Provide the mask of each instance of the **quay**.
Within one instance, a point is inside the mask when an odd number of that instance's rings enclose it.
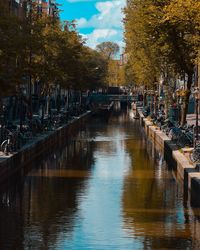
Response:
[[[8,155],[0,154],[0,183],[5,182],[12,176],[16,173],[20,171],[23,173],[24,167],[33,161],[37,157],[56,148],[60,148],[65,145],[67,139],[72,135],[73,131],[77,130],[81,125],[83,123],[91,116],[92,111],[88,111],[78,117],[76,117],[67,123],[57,128],[56,130],[43,133],[34,138],[33,140],[26,144],[17,152],[11,153]]]
[[[137,107],[137,111],[139,118],[139,122],[147,137],[152,143],[154,148],[162,154],[170,169],[176,170],[176,177],[178,181],[180,178],[183,183],[184,191],[189,195],[192,206],[200,207],[200,173],[198,165],[192,163],[189,158],[189,154],[192,149],[190,148],[178,148],[175,143],[171,141],[169,137],[157,127],[153,124],[151,120],[143,116],[141,108]],[[8,155],[0,154],[0,182],[5,182],[9,177],[18,172],[24,172],[27,165],[42,154],[51,152],[54,148],[62,148],[65,144],[68,137],[69,139],[73,132],[79,128],[81,124],[90,118],[90,116],[95,113],[91,111],[87,111],[87,112],[78,117],[75,118],[66,124],[53,131],[49,131],[41,134],[36,137],[17,152]],[[113,106],[113,102],[100,110],[105,114],[105,108],[106,112],[111,111]],[[97,115],[99,114],[99,110],[97,108]]]
[[[92,102],[96,104],[92,109],[88,111],[77,117],[75,117],[71,120],[57,128],[55,130],[43,132],[37,135],[32,139],[25,144],[20,150],[16,152],[10,153],[6,155],[2,152],[0,152],[0,184],[5,182],[16,173],[20,172],[23,173],[28,164],[44,154],[47,153],[56,148],[62,148],[66,143],[67,138],[70,138],[73,132],[79,128],[82,123],[89,119],[90,116],[96,115],[104,118],[108,117],[112,110],[114,105],[114,102],[110,96],[107,97],[106,103],[99,100],[96,101],[92,100]],[[128,102],[127,97],[119,102]]]
[[[163,132],[155,125],[153,123],[150,119],[144,117],[142,113],[142,109],[139,107],[137,107],[137,111],[139,115],[140,124],[143,128],[148,139],[152,142],[153,146],[157,150],[163,154],[164,158],[167,163],[169,168],[175,170],[177,174],[176,175],[177,180],[181,179],[183,183],[184,192],[190,195],[190,199],[191,205],[195,207],[200,207],[200,173],[198,165],[190,161],[189,154],[193,148],[178,148],[174,142]]]

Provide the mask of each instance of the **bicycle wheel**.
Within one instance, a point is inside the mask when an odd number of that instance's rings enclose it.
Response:
[[[1,151],[6,154],[8,154],[8,140],[4,140],[1,145]]]
[[[194,153],[191,153],[190,156],[190,160],[194,163],[196,160],[194,156]]]
[[[192,162],[198,162],[196,161],[200,160],[200,152],[196,151],[194,151],[190,154],[190,158]]]
[[[191,147],[193,144],[193,139],[189,136],[186,134],[185,137],[185,146]]]
[[[181,147],[185,147],[190,145],[190,142],[185,133],[181,133],[183,134],[180,136],[179,144]]]
[[[179,135],[177,139],[177,140],[176,144],[181,147],[184,147],[183,139],[183,135]]]

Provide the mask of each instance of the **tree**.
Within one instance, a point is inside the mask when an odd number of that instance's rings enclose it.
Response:
[[[29,105],[30,114],[32,114],[32,87],[39,82],[40,89],[37,93],[39,98],[51,94],[51,90],[56,87],[68,90],[71,89],[79,90],[94,89],[99,87],[104,84],[107,65],[107,60],[102,54],[85,46],[84,41],[77,31],[73,21],[71,22],[67,21],[63,23],[55,16],[51,17],[39,11],[37,1],[27,1],[27,12],[24,18],[19,18],[8,11],[1,5],[0,20],[0,51],[0,95],[10,94],[12,90],[17,95],[21,89],[22,85],[29,85],[28,99],[24,98]],[[115,50],[112,50],[109,57],[113,55],[117,50],[115,45]]]
[[[0,95],[7,94],[8,94],[14,91],[15,89],[16,82],[19,83],[20,79],[18,72],[19,67],[19,63],[18,59],[21,52],[20,39],[21,32],[20,27],[20,20],[6,9],[4,5],[0,5],[1,12],[0,13],[0,38],[1,36],[0,43]]]
[[[16,86],[20,83],[21,79],[19,72],[19,57],[21,52],[21,48],[20,44],[21,38],[20,19],[11,13],[5,6],[0,3],[0,38],[1,36],[0,43],[0,115],[2,115],[3,109],[3,104],[2,99],[4,96],[15,95],[16,93]]]
[[[149,15],[149,9],[148,2],[136,0],[131,2],[125,10],[125,17],[124,21],[125,25],[125,31],[126,51],[128,58],[127,76],[129,75],[133,78],[132,80],[135,84],[144,85],[152,85],[159,78],[161,62],[160,64],[159,52],[156,48],[156,39],[151,27],[149,24],[155,22],[153,16]]]
[[[119,51],[119,45],[117,43],[111,42],[103,42],[101,43],[96,46],[96,50],[100,53],[108,60],[113,59],[113,58]]]
[[[197,61],[200,44],[200,2],[197,0],[185,0],[187,1],[179,0],[174,0],[169,2],[169,4],[165,6],[164,11],[163,22],[163,26],[167,28],[167,36],[164,37],[163,41],[171,47],[171,51],[167,54],[168,58],[173,62],[179,73],[181,75],[185,74],[187,78],[187,84],[186,88],[182,115],[181,120],[182,126],[186,121],[186,117],[193,79],[195,64]]]
[[[84,46],[83,48],[81,60],[82,68],[82,73],[83,77],[82,82],[82,88],[85,89],[95,90],[105,85],[105,81],[107,69],[107,62],[103,56],[98,52],[88,47]]]
[[[123,65],[120,65],[120,61],[118,60],[109,60],[107,70],[106,79],[107,85],[112,86],[121,86],[125,84],[124,68]]]
[[[194,71],[194,66],[198,55],[199,45],[199,0],[186,0],[188,1],[178,0],[169,1],[161,0],[135,0],[130,2],[125,11],[125,30],[126,48],[129,55],[129,64],[131,65],[134,72],[135,82],[144,85],[150,84],[151,85],[158,81],[161,76],[167,84],[173,80],[174,76],[179,77],[183,75],[187,75],[187,88],[181,122],[183,124],[185,123],[188,104]]]

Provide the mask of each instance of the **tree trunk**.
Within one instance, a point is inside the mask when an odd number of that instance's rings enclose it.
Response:
[[[44,120],[45,108],[45,103],[46,105],[45,101],[45,97],[43,95],[42,100],[42,106],[41,104],[42,108],[41,121],[42,124],[44,124]]]
[[[12,120],[15,120],[17,117],[17,112],[18,110],[17,109],[19,105],[18,102],[19,104],[19,97],[17,96],[15,96],[14,104],[12,116]]]
[[[3,106],[2,97],[0,95],[0,118],[3,113]]]
[[[143,95],[143,106],[146,107],[147,105],[147,94],[145,92]]]
[[[49,116],[49,108],[50,104],[49,106],[50,101],[50,97],[49,94],[47,94],[46,99],[46,112],[45,112],[47,116],[48,118]]]
[[[30,73],[29,80],[29,118],[31,121],[33,116],[33,112],[32,97],[32,77]]]
[[[20,122],[20,130],[22,133],[23,122],[23,118],[22,107],[23,101],[22,100],[23,96],[22,98],[22,93],[20,93],[20,101],[19,108]]]
[[[83,105],[82,104],[82,91],[80,91],[79,94],[79,106]]]
[[[69,108],[69,90],[67,90],[66,95],[65,109],[68,110]]]
[[[187,85],[187,89],[186,94],[184,98],[182,111],[181,120],[181,126],[184,126],[186,123],[186,118],[188,110],[189,100],[190,95],[191,93],[190,89],[191,89],[193,74],[193,72],[189,72],[188,75]]]
[[[3,105],[2,98],[0,95],[0,133],[1,131],[0,136],[0,144],[2,142],[3,138]]]

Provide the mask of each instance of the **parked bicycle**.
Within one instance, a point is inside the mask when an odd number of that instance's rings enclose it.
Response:
[[[25,139],[23,134],[18,130],[20,129],[12,130],[5,129],[7,133],[6,137],[1,144],[0,149],[1,151],[7,155],[10,153],[14,152],[21,148],[25,143]]]
[[[1,145],[1,151],[7,155],[10,153],[14,151],[16,142],[15,141],[14,134],[10,131],[9,130],[7,137],[7,139],[2,142]]]
[[[159,110],[160,111],[158,111],[156,116],[154,116],[153,121],[153,123],[161,129],[161,128],[164,124],[165,118],[165,113],[164,112]]]
[[[177,145],[183,148],[184,147],[189,146],[187,147],[191,147],[193,144],[193,132],[190,130],[183,130],[179,136],[178,135],[177,141]]]
[[[172,123],[169,119],[165,119],[167,120],[164,120],[161,126],[161,130],[165,133],[167,134],[165,135],[169,135],[169,133],[173,127],[176,127],[176,124]]]
[[[193,144],[193,126],[184,125],[186,126],[183,127],[179,126],[175,126],[171,128],[168,135],[171,140],[175,142],[176,142],[177,145],[181,147],[192,146]]]
[[[200,141],[195,147],[191,153],[190,156],[191,161],[195,163],[196,162],[200,162]]]

